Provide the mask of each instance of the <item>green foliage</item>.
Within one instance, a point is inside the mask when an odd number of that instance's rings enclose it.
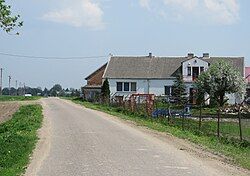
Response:
[[[101,88],[101,94],[103,101],[107,102],[109,100],[110,96],[110,92],[108,79],[105,79],[105,80]]]
[[[225,97],[226,94],[236,93],[243,94],[245,89],[245,83],[243,78],[237,70],[235,69],[227,62],[220,60],[219,62],[213,63],[207,71],[202,73],[198,78],[195,83],[196,88],[197,88],[201,95],[202,94],[207,93],[216,100],[219,106],[223,106],[226,102]]]
[[[173,93],[172,95],[177,102],[177,103],[181,105],[185,105],[186,104],[188,99],[187,98],[186,87],[184,83],[183,79],[181,75],[178,75],[176,80],[174,81],[173,88]]]
[[[50,89],[49,93],[50,92],[49,94],[52,96],[58,96],[58,95],[62,90],[62,86],[60,84],[56,84]]]
[[[34,96],[29,97],[21,96],[0,96],[0,102],[3,101],[28,101],[37,100],[41,98],[42,97]]]
[[[25,168],[29,161],[29,158],[33,150],[38,139],[37,134],[37,130],[41,127],[42,121],[42,107],[39,105],[28,105],[26,106],[22,106],[18,112],[14,114],[12,119],[0,125],[0,175],[9,176],[20,175],[24,172]]]
[[[5,4],[5,0],[0,0],[0,28],[2,28],[5,32],[9,33],[14,30],[15,30],[16,27],[20,27],[23,26],[23,22],[22,21],[18,21],[18,20],[20,17],[20,15],[14,16],[12,16],[11,10],[11,6]],[[17,35],[20,33],[16,33]]]

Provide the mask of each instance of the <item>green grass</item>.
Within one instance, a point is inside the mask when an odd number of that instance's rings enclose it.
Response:
[[[93,109],[102,111],[107,113],[121,118],[125,120],[135,121],[138,126],[144,126],[157,131],[169,133],[177,137],[181,138],[186,139],[203,147],[204,148],[216,153],[224,155],[232,159],[232,162],[236,164],[245,168],[250,169],[250,146],[248,141],[241,142],[236,140],[231,140],[228,138],[223,138],[219,139],[213,135],[209,135],[205,133],[200,133],[190,127],[196,125],[197,127],[197,122],[192,121],[187,124],[193,123],[187,128],[185,124],[185,130],[182,130],[181,125],[169,125],[166,119],[157,119],[147,118],[142,115],[136,115],[128,111],[124,111],[122,108],[118,108],[101,105],[97,104],[93,104],[88,102],[84,102],[77,100],[71,100],[78,104],[84,105],[85,107]],[[202,124],[205,125],[209,125],[213,127],[211,128],[216,128],[216,122],[210,122],[212,123],[206,122],[209,124]],[[226,128],[231,128],[230,124],[223,126],[222,124],[222,130],[227,126]],[[175,123],[180,123],[180,119],[175,119]]]
[[[0,96],[0,102],[3,101],[26,101],[37,100],[41,98],[42,97],[36,96],[27,97],[23,96]]]
[[[7,176],[21,175],[24,171],[29,161],[29,157],[33,150],[38,139],[37,134],[37,130],[41,127],[42,121],[42,107],[39,105],[27,105],[23,106],[14,114],[12,119],[0,125],[0,175]]]

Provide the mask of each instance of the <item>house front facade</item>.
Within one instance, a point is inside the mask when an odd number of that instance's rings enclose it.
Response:
[[[200,74],[208,69],[210,65],[217,61],[221,59],[228,61],[234,68],[238,69],[244,77],[244,57],[210,57],[208,53],[204,53],[202,57],[198,57],[191,53],[186,56],[182,57],[157,57],[150,54],[147,56],[134,57],[114,56],[111,57],[104,72],[103,79],[108,79],[110,87],[111,98],[119,97],[128,98],[133,94],[153,94],[157,96],[171,96],[172,92],[172,87],[177,75],[182,74],[184,82],[186,86],[186,92],[190,98],[191,96],[190,103],[195,103],[192,98],[194,95],[194,91],[193,84]],[[229,103],[235,103],[240,101],[238,96],[231,94],[233,95],[227,95],[229,99]]]

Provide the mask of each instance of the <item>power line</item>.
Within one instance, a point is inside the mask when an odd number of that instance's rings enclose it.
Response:
[[[76,60],[89,59],[100,58],[104,58],[109,56],[111,55],[107,55],[91,56],[86,56],[70,57],[52,57],[38,56],[26,55],[12,54],[8,53],[0,52],[0,55],[14,57],[22,58],[35,59],[53,60]]]

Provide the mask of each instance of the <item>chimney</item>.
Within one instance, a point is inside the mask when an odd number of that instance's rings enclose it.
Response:
[[[188,59],[190,59],[194,57],[194,53],[188,53]]]
[[[209,53],[203,53],[203,58],[209,58]]]
[[[152,53],[150,52],[148,57],[151,58],[152,58]]]

